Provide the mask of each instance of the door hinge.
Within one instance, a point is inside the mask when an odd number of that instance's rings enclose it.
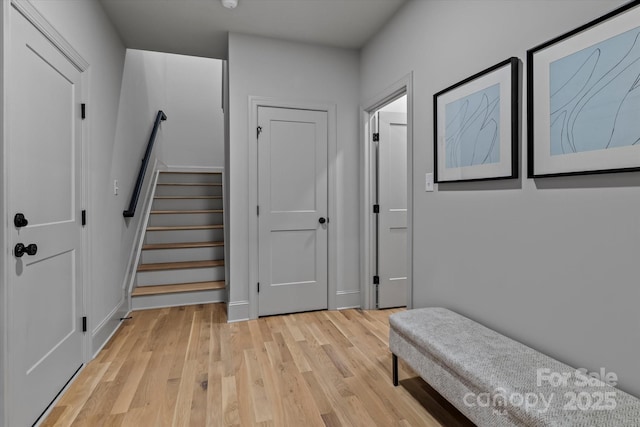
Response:
[[[260,213],[260,209],[258,204],[257,209],[256,213],[257,211],[257,215],[258,217]]]
[[[378,285],[379,285],[380,281],[379,277],[380,276],[377,275],[373,276],[373,284]]]
[[[259,138],[259,137],[262,132],[262,128],[263,127],[259,126],[257,128],[257,138]]]
[[[82,319],[82,332],[86,332],[87,330],[87,318],[85,315]]]
[[[82,210],[81,215],[81,222],[82,226],[85,226],[87,222],[87,215],[86,210]]]
[[[379,133],[373,133],[373,142],[378,142],[379,140]]]
[[[86,117],[86,105],[87,104],[83,103],[81,105],[81,118],[84,120]]]
[[[374,204],[373,207],[373,213],[378,214],[379,212],[380,207],[379,204]]]
[[[257,291],[259,294],[260,290],[260,284],[258,281],[257,286]]]

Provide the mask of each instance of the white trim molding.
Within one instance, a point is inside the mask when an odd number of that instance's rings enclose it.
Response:
[[[337,309],[340,310],[344,309],[361,308],[361,299],[360,290],[346,290],[344,291],[337,291]]]
[[[33,25],[50,41],[59,49],[62,54],[70,60],[79,71],[84,72],[89,68],[89,64],[74,48],[53,26],[38,10],[29,0],[11,0],[11,5]]]
[[[2,142],[0,146],[0,246],[1,250],[0,263],[0,282],[4,284],[0,289],[0,419],[0,425],[9,425],[9,414],[11,402],[8,397],[11,391],[10,382],[11,378],[8,348],[8,343],[10,323],[8,305],[10,294],[8,283],[9,278],[8,274],[10,246],[7,236],[8,232],[7,226],[9,222],[7,208],[9,186],[7,182],[7,155],[6,142],[9,134],[6,121],[8,106],[8,100],[6,95],[9,84],[8,74],[6,70],[8,66],[10,48],[9,31],[9,23],[10,7],[8,2],[3,1],[0,7],[0,68],[0,76],[0,137]]]
[[[247,299],[242,301],[230,302],[227,304],[228,318],[228,323],[232,323],[236,322],[249,320],[250,316],[249,314],[250,310],[249,307],[250,303]]]
[[[134,288],[137,270],[140,258],[146,230],[148,223],[153,200],[155,194],[156,184],[159,176],[158,161],[156,158],[150,175],[151,179],[144,190],[144,195],[142,199],[143,203],[143,208],[139,210],[142,216],[136,229],[133,245],[130,253],[129,260],[123,284],[123,288],[126,296],[128,309],[132,310],[131,298],[131,294]]]
[[[128,316],[129,311],[127,307],[126,301],[124,294],[116,306],[106,317],[103,321],[91,330],[91,359],[95,358],[100,351],[117,331],[121,325],[122,319]],[[89,317],[88,322],[92,321]]]

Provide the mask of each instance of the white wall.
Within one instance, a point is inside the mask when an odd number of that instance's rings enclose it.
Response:
[[[128,49],[125,71],[125,83],[129,87],[122,94],[133,103],[147,103],[153,116],[159,110],[163,110],[169,118],[163,124],[163,142],[159,145],[158,156],[163,163],[171,167],[224,167],[224,130],[222,103],[222,60]],[[135,81],[135,84],[128,85],[127,81]],[[143,110],[138,108],[133,113],[139,112]],[[123,102],[124,107],[129,102]]]
[[[444,306],[455,310],[576,367],[594,369],[603,367],[618,374],[621,388],[640,396],[640,371],[636,362],[640,353],[640,296],[638,255],[640,251],[640,173],[634,173],[539,179],[525,179],[469,184],[440,184],[432,194],[423,192],[424,173],[433,171],[433,94],[513,55],[526,61],[526,50],[595,18],[623,3],[618,0],[605,1],[535,0],[507,1],[438,1],[411,0],[361,53],[361,100],[368,100],[409,72],[414,71],[414,227],[414,306]],[[526,146],[526,93],[523,97],[522,152]],[[521,154],[521,164],[526,166],[526,153]]]
[[[271,97],[286,101],[321,104],[333,104],[337,106],[337,159],[336,163],[337,195],[337,218],[331,218],[331,226],[336,228],[338,242],[337,289],[341,296],[349,295],[359,302],[359,257],[358,184],[359,180],[358,121],[358,66],[359,56],[356,51],[330,48],[230,33],[229,40],[230,115],[229,169],[230,173],[230,240],[233,245],[230,249],[230,321],[249,317],[249,251],[257,241],[257,236],[249,236],[249,221],[255,221],[255,207],[249,199],[250,189],[257,184],[249,181],[249,141],[255,142],[248,133],[249,121],[249,96]]]

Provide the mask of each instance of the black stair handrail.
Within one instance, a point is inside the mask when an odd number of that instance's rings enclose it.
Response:
[[[159,127],[161,122],[167,120],[167,117],[163,111],[159,110],[156,116],[153,128],[142,162],[133,193],[127,210],[123,211],[123,215],[125,218],[134,216],[143,182],[146,171]]]

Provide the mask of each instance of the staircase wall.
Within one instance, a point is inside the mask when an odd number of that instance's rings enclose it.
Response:
[[[224,116],[222,108],[222,60],[128,49],[125,73],[130,81],[137,83],[129,89],[129,96],[143,103],[149,104],[151,111],[163,110],[169,118],[162,126],[164,138],[163,143],[158,146],[158,156],[164,164],[171,168],[224,167]]]

